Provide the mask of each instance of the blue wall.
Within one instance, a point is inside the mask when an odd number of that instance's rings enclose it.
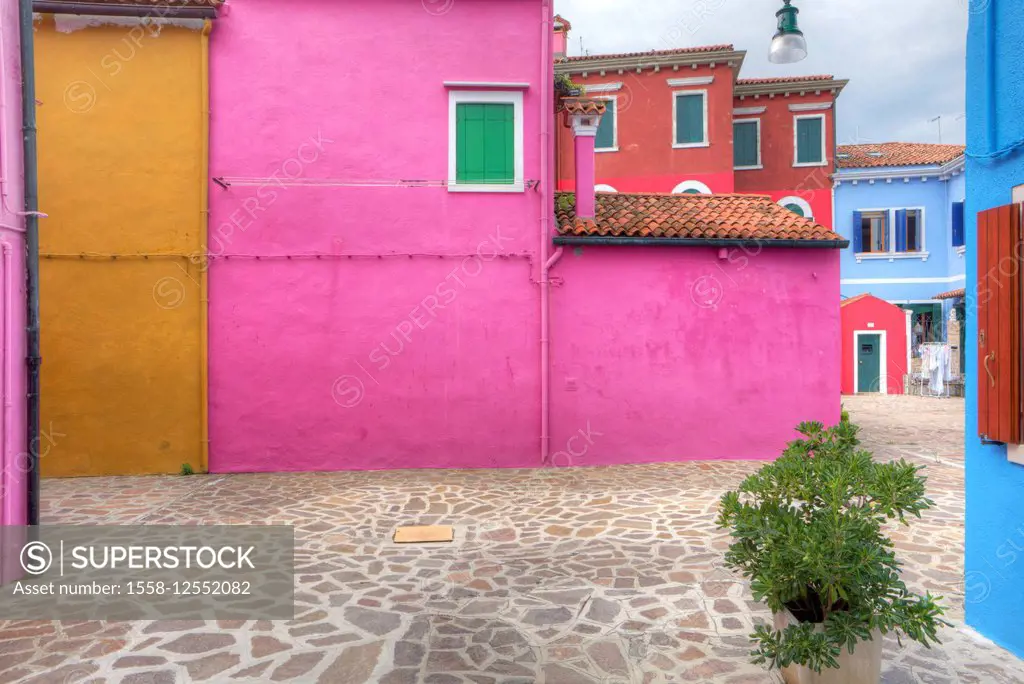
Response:
[[[968,307],[967,368],[977,368],[976,321],[976,282],[977,212],[1012,202],[1011,188],[1024,183],[1024,150],[992,163],[971,157],[1007,147],[1024,137],[1024,32],[1024,13],[1019,0],[971,0],[967,58],[967,126],[968,148],[967,187]],[[965,595],[967,624],[1024,658],[1024,550],[1024,515],[1024,467],[1007,462],[1005,446],[981,445],[977,435],[977,400],[976,373],[967,388],[966,471],[966,526]]]
[[[938,167],[877,168],[869,171],[905,173],[911,180],[906,183],[901,176],[893,179],[858,180],[856,184],[843,178],[850,172],[861,174],[868,169],[851,169],[839,172],[836,177],[841,183],[835,190],[835,229],[851,241],[851,248],[843,251],[841,262],[842,293],[845,298],[867,292],[886,300],[896,302],[931,300],[937,294],[964,286],[963,276],[965,272],[965,259],[952,247],[951,230],[952,202],[964,200],[964,178],[962,173],[947,180],[932,177],[921,181],[921,171],[934,173]],[[925,262],[918,258],[883,260],[866,259],[857,264],[853,246],[853,215],[855,211],[871,209],[919,208],[925,208],[925,250],[930,254]],[[920,282],[883,282],[912,279]],[[883,281],[866,283],[861,280]]]

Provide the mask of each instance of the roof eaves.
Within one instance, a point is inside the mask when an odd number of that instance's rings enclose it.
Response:
[[[576,74],[600,71],[612,71],[641,70],[646,68],[679,67],[713,63],[718,64],[725,64],[736,70],[741,67],[746,55],[746,51],[728,50],[716,50],[696,52],[667,54],[647,53],[626,57],[621,57],[596,55],[585,60],[561,61],[555,63],[555,74]]]
[[[736,97],[758,95],[784,94],[796,92],[831,91],[833,95],[838,96],[850,81],[847,79],[823,79],[819,80],[799,81],[776,83],[753,84],[749,83],[737,83],[733,91]]]
[[[849,248],[850,241],[845,239],[838,240],[808,239],[804,240],[790,239],[692,238],[664,237],[600,236],[577,236],[559,235],[554,237],[554,244],[558,245],[641,246],[702,246],[725,247],[768,247],[838,249]]]

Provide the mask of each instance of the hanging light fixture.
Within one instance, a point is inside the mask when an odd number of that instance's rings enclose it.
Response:
[[[773,39],[770,50],[769,59],[772,63],[782,64],[799,62],[807,57],[807,45],[803,34],[798,27],[797,17],[799,9],[791,5],[791,0],[784,0],[784,5],[776,14],[778,21],[778,30]]]

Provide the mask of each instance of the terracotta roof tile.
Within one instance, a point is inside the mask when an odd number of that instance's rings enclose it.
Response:
[[[868,293],[863,293],[858,295],[842,300],[840,304],[841,308],[865,298],[873,296]]]
[[[769,78],[749,79],[737,79],[736,85],[764,85],[775,84],[796,83],[812,81],[833,80],[834,75],[809,75],[807,76]]]
[[[792,240],[808,242],[835,242],[834,246],[845,246],[845,239],[824,226],[797,215],[773,202],[768,196],[729,194],[718,195],[597,193],[597,220],[580,220],[575,213],[575,194],[559,192],[556,196],[556,218],[560,237],[617,237],[634,238],[752,240]]]
[[[570,114],[604,114],[607,108],[606,101],[602,100],[586,98],[575,97],[573,98],[563,98],[561,101],[561,106],[563,110]]]
[[[559,62],[580,62],[592,60],[618,59],[635,57],[666,56],[707,52],[733,51],[735,47],[731,44],[720,44],[718,45],[702,46],[664,50],[653,50],[645,52],[618,53],[575,56],[571,56],[560,59]]]
[[[877,144],[843,145],[837,148],[837,162],[840,168],[858,168],[939,165],[953,161],[964,154],[966,147],[959,145],[948,145],[917,143],[881,143]]]
[[[958,289],[942,293],[935,296],[935,299],[941,299],[939,300],[950,299],[963,298],[966,296],[966,292],[965,288],[960,288]]]

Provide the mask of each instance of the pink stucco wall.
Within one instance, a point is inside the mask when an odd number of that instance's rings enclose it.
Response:
[[[27,469],[26,428],[25,322],[25,293],[24,220],[20,213],[23,209],[23,186],[21,115],[21,65],[19,49],[18,2],[2,2],[0,6],[0,68],[2,72],[0,87],[0,216],[0,363],[0,385],[4,399],[0,408],[0,523],[8,525],[24,525],[27,519],[26,496]]]
[[[538,258],[541,215],[547,193],[449,193],[444,187],[393,187],[398,180],[442,181],[448,177],[449,97],[444,81],[524,82],[525,178],[539,181],[541,90],[552,88],[550,68],[541,68],[542,40],[550,40],[540,1],[459,0],[455,1],[243,0],[218,20],[211,42],[211,175],[255,179],[254,185],[211,186],[210,266],[210,468],[214,472],[361,468],[533,466],[539,462],[539,335]],[[319,180],[317,187],[296,187],[295,182]]]
[[[675,460],[776,458],[799,422],[811,419],[834,425],[840,413],[839,320],[839,254],[838,250],[729,248],[721,259],[718,249],[698,247],[591,247],[567,249],[554,274],[563,281],[553,297],[553,459],[556,465],[597,465]]]
[[[540,93],[552,87],[550,63],[542,63],[542,40],[550,40],[542,2],[485,0],[429,1],[244,0],[218,20],[212,43],[211,175],[228,179],[230,189],[211,184],[210,266],[210,467],[213,472],[449,467],[526,467],[540,465],[540,230],[552,212],[550,187],[521,193],[451,193],[435,184],[409,188],[398,180],[441,181],[448,175],[448,81],[525,82],[525,179],[540,180],[542,107]],[[836,421],[839,410],[838,330],[839,269],[835,251],[778,249],[746,254],[732,249],[723,262],[712,248],[586,247],[579,253],[568,247],[552,273],[552,449],[556,466],[708,458],[767,458],[776,454],[800,420]]]

